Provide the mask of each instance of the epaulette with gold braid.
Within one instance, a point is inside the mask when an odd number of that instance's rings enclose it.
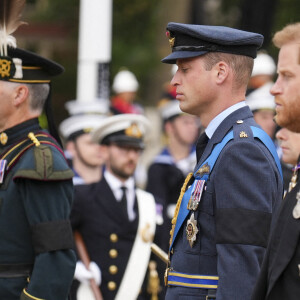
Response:
[[[31,131],[25,138],[21,140],[17,143],[8,148],[5,152],[0,155],[0,160],[5,160],[7,161],[6,166],[6,172],[5,170],[6,175],[28,149],[34,146],[38,147],[42,144],[46,144],[50,145],[54,147],[64,156],[64,154],[62,150],[51,136],[44,132],[39,132],[35,134]]]

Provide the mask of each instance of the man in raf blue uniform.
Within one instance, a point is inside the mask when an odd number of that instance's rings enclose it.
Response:
[[[294,173],[291,180],[288,193],[285,197],[278,215],[272,228],[270,240],[264,260],[262,265],[261,272],[252,296],[252,300],[274,300],[285,299],[294,300],[299,299],[300,293],[300,195],[299,178],[298,174],[300,167],[300,156],[298,162],[294,168]],[[300,23],[295,23],[286,26],[274,35],[273,42],[280,49],[277,69],[278,77],[271,90],[272,95],[275,96],[276,108],[276,114],[275,119],[277,124],[294,132],[300,132],[300,124],[299,120],[300,112],[300,90],[299,86],[300,76],[300,62],[299,58],[300,50]]]
[[[0,53],[0,101],[1,105],[0,114],[0,299],[19,300],[41,299],[52,300],[63,300],[67,299],[75,268],[76,258],[73,248],[72,232],[69,220],[73,192],[72,179],[73,173],[68,166],[58,142],[47,132],[40,128],[38,119],[43,109],[47,110],[50,104],[49,93],[51,77],[62,73],[63,69],[60,65],[32,53],[16,47],[15,39],[4,31],[1,26]]]
[[[177,64],[178,69],[171,82],[176,88],[176,98],[180,103],[180,107],[184,112],[197,115],[206,129],[197,142],[197,165],[192,173],[187,177],[178,200],[172,224],[169,253],[170,260],[165,277],[167,287],[166,300],[196,299],[243,300],[249,299],[258,275],[267,244],[272,216],[281,199],[283,190],[280,165],[274,145],[266,133],[255,123],[252,113],[244,101],[247,84],[253,67],[253,60],[256,56],[257,49],[262,45],[263,37],[259,34],[224,27],[168,23],[167,34],[173,52],[161,62]]]

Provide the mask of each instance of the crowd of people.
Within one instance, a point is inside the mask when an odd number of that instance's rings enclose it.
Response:
[[[279,51],[277,67],[272,57],[260,49],[263,43],[263,35],[227,27],[173,23],[167,24],[167,36],[172,52],[161,61],[173,65],[171,82],[164,87],[157,109],[160,119],[159,150],[144,167],[146,171],[144,187],[139,186],[137,169],[144,151],[152,146],[148,139],[153,128],[152,120],[148,119],[142,106],[135,102],[139,84],[135,75],[126,68],[117,73],[112,84],[113,96],[107,103],[93,98],[87,103],[70,101],[65,104],[70,116],[61,123],[57,132],[50,113],[51,102],[50,93],[52,77],[63,73],[63,67],[51,60],[17,47],[15,39],[1,28],[0,51],[2,68],[0,82],[0,197],[0,299],[93,300],[135,300],[205,300],[257,300],[298,299],[300,295],[300,194],[298,177],[300,146],[300,59],[300,23],[288,25],[274,35],[273,42]],[[47,114],[48,130],[40,128],[38,119],[45,110]]]

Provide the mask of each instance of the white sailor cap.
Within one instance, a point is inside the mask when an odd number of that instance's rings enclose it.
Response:
[[[180,108],[179,103],[180,102],[175,99],[173,100],[168,100],[161,104],[159,108],[163,121],[165,122],[177,116],[184,114],[184,113]]]
[[[109,111],[109,101],[105,99],[93,99],[95,100],[85,101],[73,100],[65,103],[65,107],[69,113],[70,115],[87,114],[107,114]]]
[[[104,120],[106,117],[105,115],[93,114],[84,114],[80,115],[75,115],[70,117],[66,119],[60,124],[59,129],[60,132],[62,136],[65,140],[70,140],[74,139],[80,135],[85,133],[89,133],[95,128],[101,125]]]
[[[246,103],[250,108],[252,112],[259,110],[275,110],[275,101],[274,97],[270,92],[271,86],[272,88],[273,83],[268,83],[250,93],[246,98]]]
[[[104,144],[108,145],[112,143],[125,146],[131,146],[143,149],[145,145],[144,144],[144,140],[150,132],[151,125],[147,118],[142,115],[136,114],[121,114],[108,117],[92,132],[92,137],[93,141],[100,144]]]
[[[114,78],[112,88],[115,93],[130,92],[135,92],[138,90],[139,86],[139,84],[137,80],[135,75],[131,72],[127,70],[123,70],[119,72],[118,72]]]
[[[251,76],[264,75],[268,75],[272,76],[275,74],[276,70],[276,65],[272,57],[269,55],[265,53],[258,53],[256,58],[254,60],[254,64],[252,74]]]

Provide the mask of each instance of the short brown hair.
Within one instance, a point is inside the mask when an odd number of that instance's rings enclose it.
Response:
[[[289,43],[290,42],[298,42],[300,45],[300,22],[295,23],[291,24],[290,24],[286,26],[281,30],[276,33],[275,34],[273,38],[273,42],[276,47],[280,48],[285,44]]]
[[[232,69],[234,74],[235,80],[233,88],[238,89],[244,87],[246,88],[249,80],[251,76],[254,62],[253,58],[247,56],[231,54],[218,52],[210,52],[204,55],[205,59],[205,70],[211,70],[214,65],[220,61],[226,62]]]

